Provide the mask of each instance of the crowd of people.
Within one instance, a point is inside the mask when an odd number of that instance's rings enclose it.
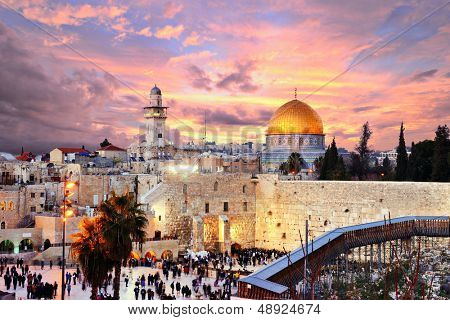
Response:
[[[133,293],[136,300],[150,300],[159,299],[163,300],[190,299],[226,300],[231,298],[232,288],[236,288],[241,273],[250,272],[246,269],[251,266],[255,267],[267,264],[284,255],[284,253],[276,250],[269,250],[254,248],[247,249],[234,249],[232,254],[207,252],[197,253],[191,253],[183,260],[177,261],[169,260],[157,261],[155,257],[150,257],[140,260],[131,258],[123,264],[129,268],[122,275],[122,280],[127,288],[134,283]],[[0,277],[3,277],[6,289],[27,288],[27,299],[55,299],[59,285],[56,281],[52,284],[44,281],[42,274],[36,271],[32,272],[22,259],[17,259],[16,265],[8,266],[6,258],[0,258]],[[82,292],[88,288],[78,266],[74,272],[65,272],[65,290],[70,298],[72,286],[81,285]],[[97,300],[104,300],[113,299],[108,290],[112,284],[113,276],[110,272],[107,279],[99,290]],[[139,265],[154,268],[161,268],[156,273],[140,274],[133,278],[133,269]],[[194,277],[187,283],[181,279],[189,275]],[[44,262],[40,262],[41,271],[45,268]],[[49,268],[52,269],[53,263],[49,261]],[[61,267],[61,263],[57,264]]]

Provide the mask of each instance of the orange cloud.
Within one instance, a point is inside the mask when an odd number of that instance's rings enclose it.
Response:
[[[175,15],[179,13],[183,9],[183,5],[172,2],[169,2],[165,4],[164,9],[164,14],[163,12],[164,17],[170,19],[175,17]]]
[[[157,29],[155,36],[160,39],[169,39],[173,38],[178,39],[184,29],[184,25],[171,26],[173,25],[167,25],[162,28]]]

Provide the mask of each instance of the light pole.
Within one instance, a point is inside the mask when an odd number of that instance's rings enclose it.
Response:
[[[67,207],[71,208],[71,204],[69,199],[73,194],[70,193],[70,190],[76,183],[65,180],[64,179],[63,208],[63,224],[62,228],[63,233],[62,242],[62,258],[61,291],[61,300],[64,300],[65,292],[65,267],[66,263],[65,254],[66,232],[66,221],[67,217],[73,215],[73,211],[71,209],[67,210]]]

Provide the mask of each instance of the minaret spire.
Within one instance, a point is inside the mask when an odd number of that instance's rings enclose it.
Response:
[[[294,93],[294,99],[297,100],[297,88],[295,88]]]

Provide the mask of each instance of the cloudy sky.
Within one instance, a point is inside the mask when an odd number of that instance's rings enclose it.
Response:
[[[203,122],[206,114],[208,140],[229,141],[261,141],[264,137],[266,123],[277,108],[294,97],[294,88],[298,88],[298,96],[317,110],[323,120],[327,137],[336,136],[338,146],[353,149],[363,123],[368,120],[374,131],[372,144],[375,149],[389,149],[397,145],[400,121],[405,121],[407,143],[433,137],[438,124],[449,124],[450,116],[450,4],[444,7],[397,39],[316,93],[310,94],[341,72],[444,4],[448,0],[404,1],[302,1],[298,0],[264,1],[169,1],[163,0],[107,1],[54,1],[38,0],[22,1],[0,0],[0,151],[19,152],[22,144],[26,150],[42,152],[57,146],[94,146],[106,137],[116,145],[126,147],[138,133],[148,92],[155,83],[162,89],[165,103],[170,107],[168,125],[180,131],[183,136],[197,138],[203,134]]]

